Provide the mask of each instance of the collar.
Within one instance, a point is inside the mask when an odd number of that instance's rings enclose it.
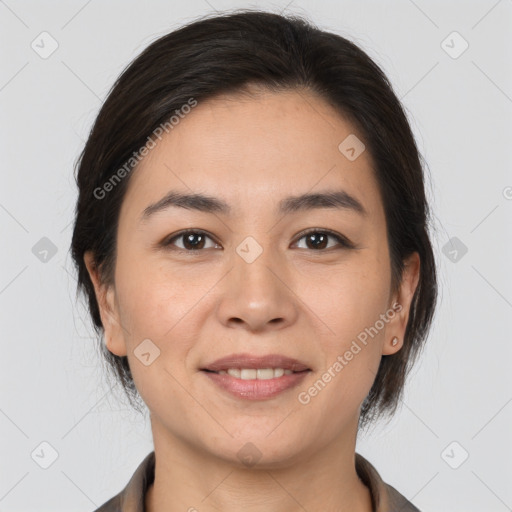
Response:
[[[421,512],[393,487],[384,482],[374,466],[360,454],[355,453],[356,472],[361,480],[370,490],[373,512]],[[145,512],[144,505],[147,490],[154,480],[155,458],[155,451],[147,455],[137,468],[125,488],[94,512]]]

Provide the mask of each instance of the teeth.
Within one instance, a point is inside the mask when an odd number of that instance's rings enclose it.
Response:
[[[280,368],[252,369],[236,369],[232,368],[234,369],[222,370],[217,373],[222,374],[220,375],[227,374],[233,377],[244,380],[258,379],[259,380],[266,380],[280,377],[284,375],[289,375],[293,373],[291,370],[287,369]]]
[[[274,370],[272,369],[257,369],[256,372],[256,378],[260,380],[265,380],[274,378]]]
[[[240,371],[239,369],[240,375],[239,379],[240,378],[243,380],[256,379],[257,377],[257,370],[255,369],[241,369]]]

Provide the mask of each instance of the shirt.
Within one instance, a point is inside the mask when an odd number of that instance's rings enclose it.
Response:
[[[99,507],[95,512],[145,512],[145,497],[148,489],[154,480],[155,458],[155,451],[147,455],[138,467],[124,489],[118,494]],[[384,482],[373,465],[357,452],[355,456],[357,474],[361,480],[369,489],[371,496],[373,512],[421,512],[392,486]]]

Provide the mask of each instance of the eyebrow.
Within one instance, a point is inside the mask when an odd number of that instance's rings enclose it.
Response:
[[[306,193],[301,195],[288,197],[278,202],[278,214],[287,214],[321,208],[335,208],[354,212],[362,216],[368,216],[367,212],[360,201],[344,190],[337,190],[314,193]],[[172,207],[176,207],[210,213],[216,213],[228,215],[232,212],[231,207],[223,200],[212,196],[196,193],[184,193],[176,191],[171,191],[161,199],[145,208],[141,216],[141,222],[145,222],[156,213]]]

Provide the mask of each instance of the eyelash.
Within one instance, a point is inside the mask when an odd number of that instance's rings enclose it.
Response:
[[[345,237],[329,229],[311,228],[299,234],[296,243],[309,234],[316,233],[324,234],[335,239],[341,247],[339,248],[348,249],[352,249],[356,247]],[[178,233],[167,239],[162,245],[165,247],[170,247],[174,241],[185,236],[185,235],[192,234],[203,235],[209,238],[217,244],[213,238],[205,231],[198,229],[194,229],[192,230],[185,230]],[[184,249],[177,247],[171,249],[181,253],[196,254],[207,249]],[[326,249],[310,249],[311,251],[318,252],[325,252],[336,248],[331,247]]]

